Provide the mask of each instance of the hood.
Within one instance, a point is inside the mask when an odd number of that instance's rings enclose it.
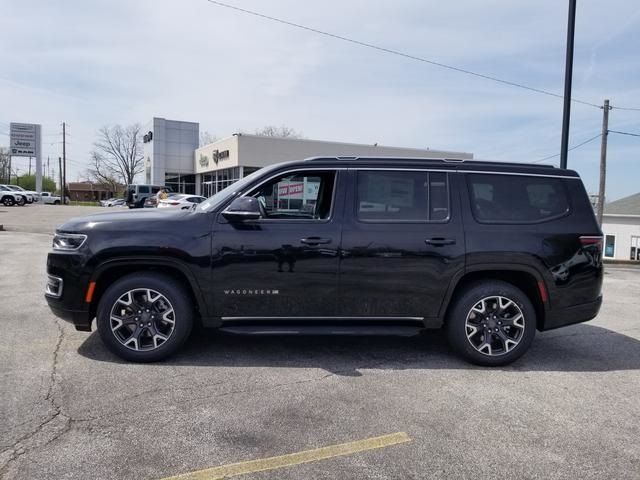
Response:
[[[155,209],[139,209],[114,212],[100,213],[71,219],[57,228],[57,232],[76,233],[88,233],[95,231],[130,232],[135,231],[156,232],[165,232],[169,229],[176,229],[175,223],[182,222],[195,215],[202,215],[203,213],[192,210],[183,210],[163,209],[159,210]]]

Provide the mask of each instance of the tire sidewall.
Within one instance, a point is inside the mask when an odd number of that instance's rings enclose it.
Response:
[[[151,362],[165,359],[177,351],[185,342],[192,330],[193,318],[193,307],[186,292],[178,282],[169,276],[158,274],[140,273],[142,274],[132,274],[122,278],[109,287],[102,296],[97,310],[96,321],[98,331],[101,338],[105,344],[113,353],[126,360],[138,362]],[[129,290],[145,288],[153,289],[165,296],[171,304],[175,313],[175,323],[174,330],[168,340],[156,349],[149,351],[134,351],[123,345],[118,341],[111,330],[110,321],[111,309],[118,298]]]
[[[500,366],[508,364],[520,358],[529,348],[535,336],[536,330],[536,312],[530,300],[520,289],[508,283],[500,281],[488,281],[471,285],[455,300],[455,304],[447,320],[446,329],[449,342],[456,352],[473,363],[485,366]],[[499,356],[489,356],[478,351],[472,346],[466,335],[466,318],[473,306],[481,299],[492,296],[501,296],[514,301],[523,313],[525,328],[523,337],[517,346],[507,353]]]

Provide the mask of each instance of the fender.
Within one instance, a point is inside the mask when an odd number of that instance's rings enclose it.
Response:
[[[90,281],[98,281],[104,272],[114,267],[123,266],[129,267],[134,266],[155,266],[175,268],[183,274],[187,279],[192,292],[196,300],[200,312],[203,317],[209,316],[209,311],[208,306],[202,294],[201,288],[198,283],[191,270],[180,260],[172,257],[148,255],[150,256],[124,256],[106,260],[97,265],[90,278]]]
[[[443,320],[454,293],[461,279],[467,274],[477,272],[505,271],[524,272],[530,274],[535,278],[536,282],[541,283],[548,292],[548,286],[541,272],[536,268],[529,264],[513,263],[478,263],[467,265],[464,270],[457,272],[450,283],[440,308],[439,317]],[[542,302],[545,310],[545,316],[549,309],[549,301]]]

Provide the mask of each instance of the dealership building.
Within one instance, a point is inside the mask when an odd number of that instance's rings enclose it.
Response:
[[[605,204],[602,226],[602,230],[605,236],[604,241],[604,258],[607,260],[620,260],[640,262],[640,192],[633,195]]]
[[[335,142],[316,140],[284,138],[237,133],[199,148],[199,123],[154,118],[145,127],[144,144],[145,184],[165,185],[179,192],[209,196],[262,167],[285,161],[298,160],[315,156],[371,156],[472,159],[471,153]]]

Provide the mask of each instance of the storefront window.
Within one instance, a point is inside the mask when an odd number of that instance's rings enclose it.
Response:
[[[195,194],[195,175],[183,175],[175,173],[165,173],[165,186],[169,187],[174,192],[184,193],[189,194]]]
[[[606,235],[605,238],[605,245],[604,256],[609,258],[613,258],[615,253],[615,236],[613,235]]]

